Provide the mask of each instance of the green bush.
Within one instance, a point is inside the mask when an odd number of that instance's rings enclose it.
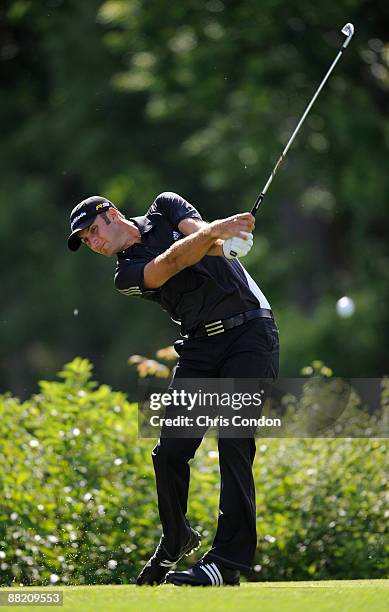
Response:
[[[59,582],[74,584],[131,582],[159,540],[160,533],[154,477],[150,453],[156,440],[137,439],[137,405],[127,403],[125,395],[91,381],[92,366],[87,360],[76,359],[60,372],[61,382],[40,382],[40,393],[23,403],[8,395],[0,397],[0,473],[2,496],[0,508],[0,586],[9,585],[13,582],[38,585]],[[388,441],[376,439],[282,439],[257,440],[258,451],[254,469],[257,487],[258,547],[254,571],[250,578],[256,580],[387,577],[389,573],[388,518]],[[219,490],[219,474],[215,440],[205,439],[194,460],[188,517],[203,533],[203,551],[211,544],[216,525]]]

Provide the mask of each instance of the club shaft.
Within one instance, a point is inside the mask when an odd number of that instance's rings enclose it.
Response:
[[[325,76],[321,82],[314,95],[305,110],[300,120],[288,142],[280,156],[271,173],[264,187],[258,196],[250,213],[255,216],[270,185],[278,169],[286,155],[307,115],[325,84],[346,47],[349,42],[349,37],[342,46],[336,57]]]

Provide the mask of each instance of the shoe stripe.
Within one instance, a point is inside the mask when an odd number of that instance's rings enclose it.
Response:
[[[218,574],[215,570],[214,568],[214,564],[212,563],[210,564],[208,564],[209,569],[211,570],[215,577],[216,584],[217,586],[221,586],[223,581],[219,579],[219,575]]]
[[[214,563],[212,563],[211,566],[214,570],[219,579],[220,585],[220,586],[223,585],[223,578],[216,564]]]
[[[214,577],[216,586],[220,586],[219,578],[218,577],[211,564],[207,564],[207,567],[210,572],[211,572]]]
[[[216,582],[214,577],[213,575],[206,565],[201,565],[200,567],[207,575],[210,578],[212,586],[216,586]]]
[[[212,566],[213,564],[208,563],[207,562],[206,567],[208,570],[212,575],[215,582],[215,586],[221,586],[222,582],[220,582],[219,577],[215,571]]]

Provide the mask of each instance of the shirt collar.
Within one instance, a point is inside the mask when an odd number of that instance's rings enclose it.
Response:
[[[132,217],[127,220],[132,221],[138,228],[140,232],[141,236],[142,236],[148,232],[153,228],[153,224],[150,218],[146,215],[142,215],[140,216]],[[117,253],[117,259],[125,259],[128,254],[132,253],[132,250],[135,245],[132,246],[125,250]]]
[[[140,231],[141,235],[145,234],[146,233],[152,229],[153,225],[150,219],[147,215],[141,215],[143,216],[138,216],[130,218],[129,220],[136,224]]]

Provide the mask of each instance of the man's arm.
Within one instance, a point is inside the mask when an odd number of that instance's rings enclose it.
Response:
[[[240,236],[231,238],[228,240],[217,239],[207,252],[206,255],[217,256],[223,256],[232,259],[236,257],[240,258],[247,255],[253,244],[253,235],[246,232],[244,234],[242,231]],[[201,219],[187,218],[178,223],[178,228],[183,235],[190,235],[208,224]]]
[[[155,289],[161,286],[177,273],[186,268],[200,261],[215,244],[236,236],[240,236],[240,232],[250,232],[254,229],[255,223],[254,217],[249,213],[243,213],[224,219],[215,221],[209,224],[205,224],[196,231],[178,241],[161,254],[147,264],[144,269],[144,286],[148,289]]]
[[[206,227],[208,225],[205,221],[193,218],[189,218],[181,220],[178,225],[179,231],[186,236],[188,236],[202,228]],[[206,255],[211,256],[223,256],[223,240],[219,239],[216,239],[207,252]]]

